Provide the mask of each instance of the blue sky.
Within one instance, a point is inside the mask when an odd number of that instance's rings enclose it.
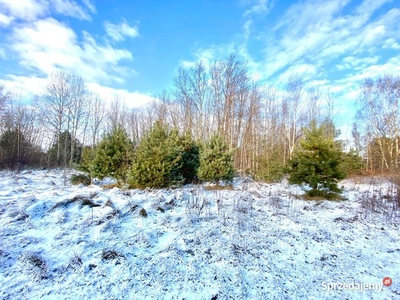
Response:
[[[364,78],[390,74],[398,76],[400,72],[400,1],[378,0],[287,1],[255,0],[33,0],[0,0],[0,83],[11,89],[33,94],[41,92],[46,82],[46,78],[56,67],[60,67],[85,79],[89,88],[108,98],[117,96],[126,100],[131,107],[143,105],[163,89],[172,87],[174,75],[179,67],[188,67],[199,61],[209,64],[214,60],[235,53],[237,58],[246,60],[253,79],[283,89],[290,75],[297,74],[303,77],[308,88],[317,87],[323,92],[329,92],[341,103],[347,103],[347,110],[354,104],[359,84]]]

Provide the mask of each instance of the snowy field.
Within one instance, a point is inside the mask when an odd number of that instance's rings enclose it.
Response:
[[[64,180],[62,172],[45,170],[16,172],[0,171],[0,299],[252,299],[400,299],[400,220],[398,186],[382,179],[350,179],[339,183],[345,187],[344,195],[348,200],[339,202],[298,200],[302,189],[284,184],[264,184],[241,178],[234,181],[233,190],[205,190],[205,186],[187,186],[177,189],[143,190],[103,189],[104,181],[87,187],[81,185],[75,186]],[[393,282],[391,286],[382,286],[383,277],[390,277]]]

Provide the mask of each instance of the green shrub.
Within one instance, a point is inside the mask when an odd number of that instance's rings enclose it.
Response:
[[[165,125],[160,122],[156,122],[147,134],[142,139],[135,153],[135,157],[128,175],[128,182],[131,188],[145,188],[147,187],[162,188],[181,184],[184,180],[181,171],[181,161],[183,148],[180,144],[177,130],[171,130]]]
[[[292,184],[300,184],[304,183],[312,188],[307,193],[308,196],[318,196],[325,193],[340,193],[341,191],[337,185],[338,181],[347,177],[340,165],[343,153],[334,141],[332,137],[326,137],[324,134],[324,126],[317,127],[315,121],[309,129],[305,129],[305,136],[300,142],[299,146],[295,149],[292,159],[288,163],[289,182]]]
[[[199,167],[200,163],[199,158],[199,147],[193,140],[190,134],[187,134],[179,138],[179,144],[182,148],[181,153],[181,157],[180,166],[178,170],[183,178],[185,184],[190,183],[196,178],[197,171]]]
[[[213,135],[208,143],[201,148],[200,155],[200,166],[198,170],[198,175],[201,180],[210,181],[214,181],[218,185],[220,180],[226,180],[231,181],[235,172],[233,162],[233,154],[221,137],[217,135]]]
[[[84,174],[72,174],[70,180],[71,184],[78,185],[78,184],[82,184],[86,186],[91,184],[91,180],[89,176]]]
[[[282,151],[276,151],[271,153],[268,157],[260,157],[258,160],[259,165],[259,169],[256,175],[256,178],[269,182],[278,182],[282,180],[284,176],[285,166],[282,159]]]
[[[352,149],[348,152],[343,152],[341,162],[341,168],[346,174],[351,175],[360,175],[365,168],[365,166],[362,159],[355,150]]]
[[[92,162],[88,165],[92,176],[102,179],[107,176],[117,179],[120,183],[126,180],[127,172],[131,162],[133,150],[133,143],[130,141],[126,132],[122,127],[114,127],[111,132],[106,135],[96,148]]]

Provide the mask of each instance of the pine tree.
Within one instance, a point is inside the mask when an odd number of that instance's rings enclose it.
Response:
[[[288,163],[289,182],[292,184],[300,184],[305,183],[312,188],[307,194],[310,196],[326,196],[330,193],[340,193],[341,191],[337,185],[338,181],[345,178],[346,174],[342,170],[340,165],[342,157],[342,151],[335,142],[332,137],[326,137],[323,126],[317,127],[315,122],[313,122],[310,129],[305,129],[305,136],[300,142],[298,147],[294,152],[292,159]]]
[[[182,152],[181,161],[180,172],[184,180],[184,183],[188,183],[192,182],[196,175],[200,164],[199,157],[199,147],[193,140],[190,134],[187,134],[179,138],[179,143],[182,147]]]
[[[133,148],[132,142],[130,141],[126,132],[122,127],[119,126],[112,129],[101,141],[95,149],[94,158],[89,168],[93,177],[98,177],[100,180],[107,176],[117,179],[119,181],[126,181],[127,171],[130,165],[132,156]]]
[[[87,173],[91,181],[92,176],[91,171],[91,166],[93,161],[95,157],[95,150],[93,147],[89,146],[84,146],[82,150],[82,153],[80,162],[77,169],[80,171]]]
[[[200,152],[200,166],[198,170],[198,174],[200,179],[207,181],[215,181],[218,185],[220,180],[225,180],[232,181],[234,173],[233,157],[233,153],[228,148],[228,147],[221,138],[217,135],[213,135],[210,140],[209,143],[203,146]]]
[[[181,172],[181,161],[183,148],[180,144],[177,130],[171,130],[160,122],[156,122],[146,136],[142,138],[135,154],[135,158],[130,171],[128,181],[131,187],[139,188],[150,187],[154,187],[158,188],[167,187],[173,185],[178,185],[182,183],[184,179]]]

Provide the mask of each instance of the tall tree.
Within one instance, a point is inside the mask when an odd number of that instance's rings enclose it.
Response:
[[[85,84],[84,80],[80,77],[75,76],[71,76],[69,81],[70,95],[70,102],[68,108],[68,128],[71,135],[71,140],[77,140],[79,131],[82,130],[84,125],[87,121],[89,114],[89,96]],[[70,155],[68,162],[67,160],[69,166],[74,162],[74,158],[75,148],[77,144],[72,142],[70,145],[71,149],[65,149],[64,152],[69,151]]]
[[[61,155],[62,149],[61,145],[62,141],[59,138],[63,130],[67,129],[68,114],[67,114],[70,103],[71,93],[69,85],[70,78],[70,74],[62,70],[58,70],[53,72],[48,79],[45,92],[40,98],[41,102],[41,114],[45,125],[52,134],[54,138],[58,143],[56,147],[56,157],[57,165],[61,165]]]
[[[99,95],[93,94],[89,98],[89,112],[87,122],[88,126],[91,136],[91,144],[94,148],[100,138],[101,130],[104,123],[106,112],[105,105],[103,99]]]
[[[50,75],[44,93],[39,97],[41,110],[41,116],[44,124],[53,137],[53,142],[57,141],[56,156],[57,165],[61,166],[63,164],[66,166],[71,164],[73,160],[72,156],[67,159],[65,153],[70,153],[71,155],[75,152],[73,148],[69,149],[65,148],[68,144],[67,140],[61,141],[60,137],[62,133],[66,131],[70,133],[73,139],[77,138],[78,132],[82,127],[87,117],[87,92],[84,81],[81,77],[73,75],[63,70],[59,69]],[[72,143],[68,146],[75,147],[76,144]],[[64,138],[69,138],[65,134]],[[65,146],[62,149],[61,145]],[[63,162],[61,159],[63,156]]]
[[[304,84],[302,79],[298,74],[293,75],[289,78],[286,90],[286,95],[283,100],[282,105],[283,126],[282,127],[283,131],[282,133],[285,138],[284,159],[290,158],[295,147],[301,137],[301,128],[303,124],[304,117],[303,112],[302,102],[304,94]]]
[[[400,147],[399,143],[400,131],[400,78],[387,75],[379,78],[375,80],[371,79],[366,79],[361,85],[361,92],[358,100],[359,108],[356,118],[358,126],[366,140],[366,147],[368,148],[374,144],[377,146],[371,151],[367,151],[369,160],[374,152],[379,151],[380,163],[379,169],[383,172],[398,170],[400,166]]]

